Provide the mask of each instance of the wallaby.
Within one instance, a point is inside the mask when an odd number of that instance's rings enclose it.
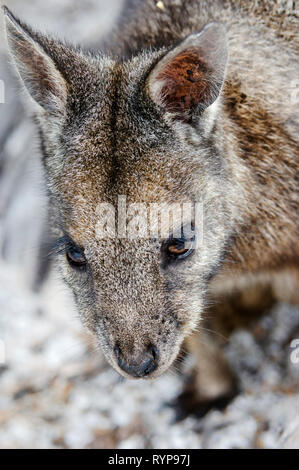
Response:
[[[18,20],[4,7],[9,48],[25,87],[31,96],[40,135],[51,213],[51,225],[62,276],[72,290],[83,321],[95,334],[109,363],[124,377],[156,378],[170,367],[177,357],[184,341],[196,357],[195,386],[196,398],[199,403],[218,402],[232,394],[236,382],[214,336],[205,335],[204,321],[210,314],[217,322],[226,307],[221,303],[237,293],[249,308],[253,298],[262,303],[266,296],[299,302],[298,187],[298,117],[296,93],[299,69],[295,2],[223,0],[145,0],[126,2],[121,20],[99,52],[87,52],[36,32]],[[113,206],[119,226],[134,222],[134,210],[173,205],[181,207],[190,202],[200,209],[184,212],[182,219],[172,210],[173,233],[159,213],[160,236],[127,236],[124,228],[118,237],[113,230]],[[120,198],[133,210],[122,219],[119,203]],[[105,236],[99,236],[99,223],[104,217],[103,206],[106,212]]]

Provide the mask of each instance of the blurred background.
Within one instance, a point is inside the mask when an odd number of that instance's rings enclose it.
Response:
[[[191,415],[178,422],[176,410],[169,404],[183,391],[185,378],[192,366],[192,358],[187,358],[179,371],[173,370],[154,382],[130,381],[122,380],[106,363],[90,336],[83,328],[78,320],[71,296],[52,267],[43,284],[39,281],[46,268],[40,255],[41,241],[47,238],[47,206],[40,162],[37,135],[13,68],[9,62],[4,32],[3,18],[1,14],[0,23],[0,78],[5,86],[4,103],[0,103],[0,448],[254,448],[299,447],[299,365],[291,361],[291,341],[299,336],[299,309],[279,303],[249,330],[237,330],[225,348],[228,359],[240,377],[242,391],[224,411],[211,410],[202,420]],[[122,6],[122,0],[26,0],[7,0],[6,4],[18,17],[38,29],[87,47],[98,42],[116,22]]]

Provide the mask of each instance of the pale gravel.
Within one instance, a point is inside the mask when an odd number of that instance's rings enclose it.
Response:
[[[0,76],[6,84],[6,103],[0,105],[0,144],[4,144],[0,159],[4,164],[0,178],[0,324],[0,347],[5,346],[5,361],[0,367],[0,448],[240,448],[299,448],[299,365],[290,362],[290,339],[299,335],[299,310],[283,304],[275,306],[272,313],[259,322],[259,328],[234,333],[225,353],[240,378],[242,391],[224,411],[211,410],[204,419],[189,417],[180,422],[175,422],[175,410],[167,405],[183,390],[185,376],[171,372],[153,382],[143,381],[123,381],[106,363],[92,338],[83,328],[78,319],[71,296],[54,271],[39,294],[32,292],[38,242],[43,230],[43,217],[46,217],[45,202],[35,131],[8,63],[3,32],[0,27]],[[23,2],[19,0],[11,0],[6,2],[18,15],[31,24],[78,43],[90,44],[109,29],[117,15],[121,2],[117,0],[56,0]],[[262,337],[252,332],[264,331]],[[188,360],[183,369],[188,373]]]

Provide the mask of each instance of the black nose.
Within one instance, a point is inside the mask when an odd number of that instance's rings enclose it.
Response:
[[[143,354],[139,354],[137,358],[133,358],[129,361],[130,360],[125,360],[123,355],[119,347],[115,347],[114,352],[117,358],[118,362],[120,368],[130,375],[134,377],[143,377],[147,376],[156,369],[157,365],[158,353],[156,347],[151,345]]]

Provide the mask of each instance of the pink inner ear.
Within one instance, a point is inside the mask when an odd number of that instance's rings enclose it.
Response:
[[[162,104],[171,112],[188,113],[203,100],[208,91],[209,81],[207,80],[208,70],[207,66],[199,54],[197,50],[189,50],[183,52],[170,61],[157,76],[157,79],[163,81],[163,85],[161,91]]]

